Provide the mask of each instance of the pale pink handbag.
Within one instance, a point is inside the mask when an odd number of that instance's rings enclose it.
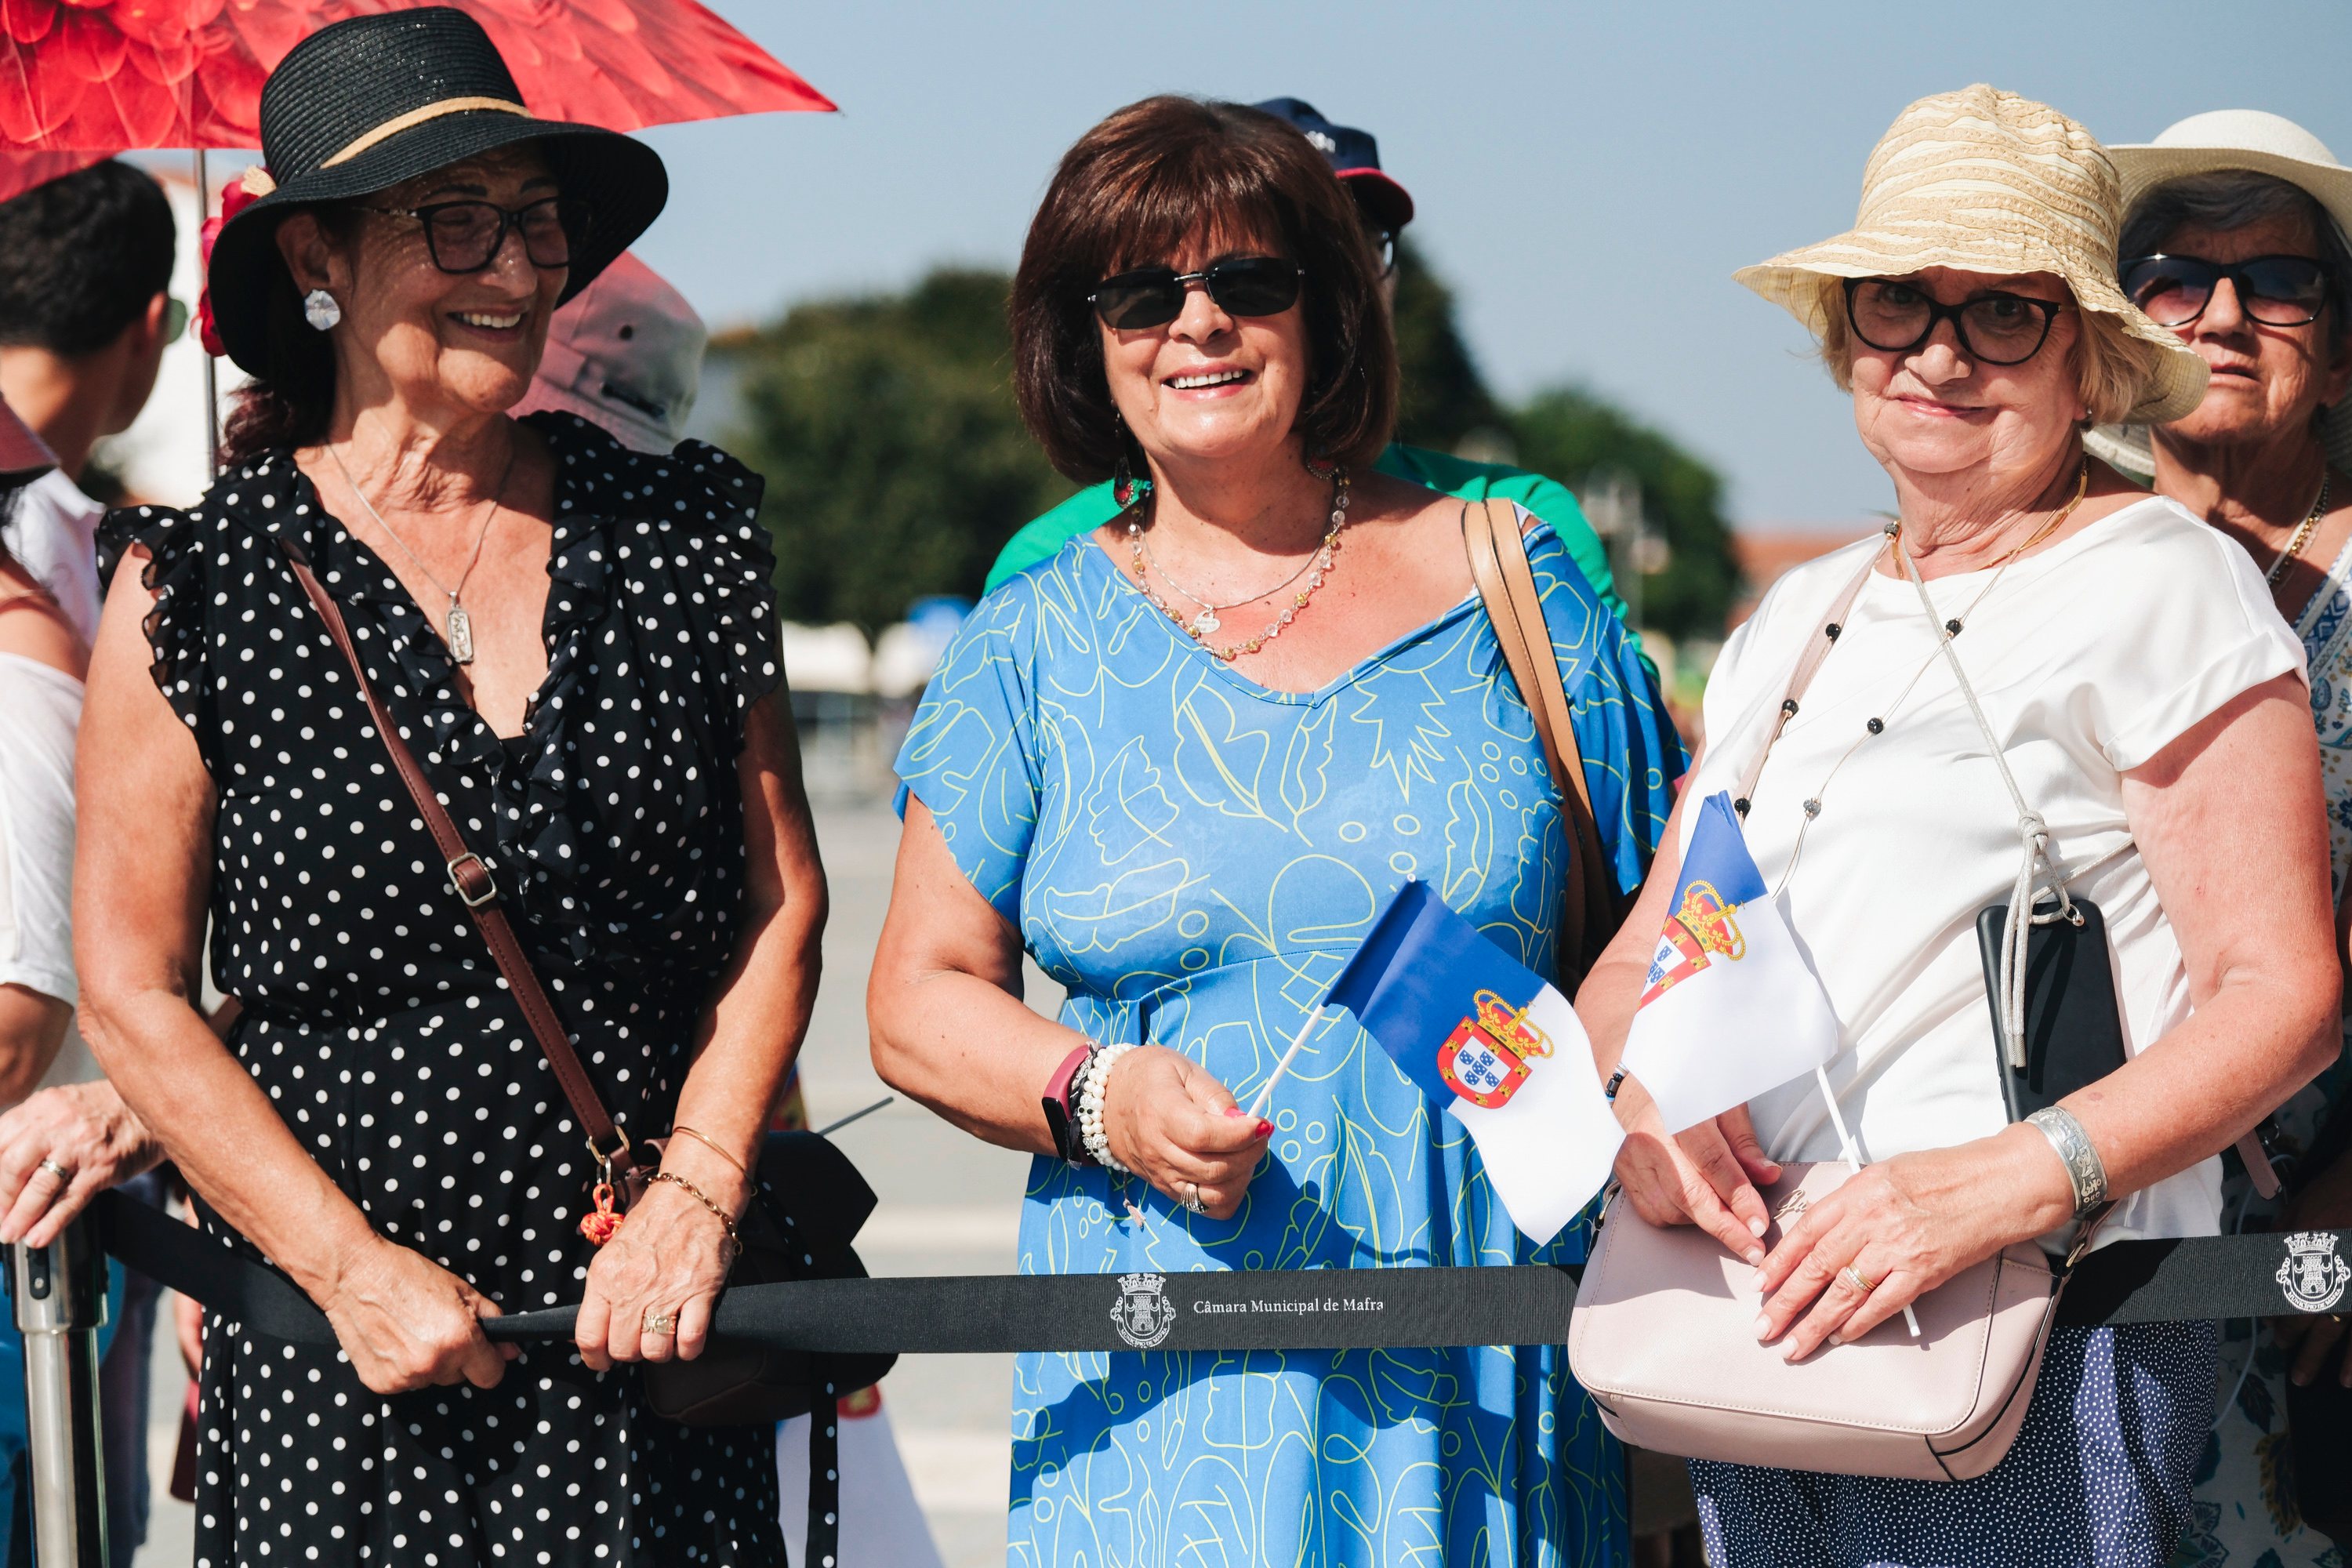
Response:
[[[2017,1244],[1916,1300],[1921,1334],[1914,1341],[1899,1315],[1858,1340],[1820,1351],[1797,1365],[1783,1361],[1784,1342],[1759,1344],[1752,1324],[1759,1310],[1755,1270],[1696,1226],[1652,1226],[1617,1193],[1607,1205],[1571,1314],[1568,1351],[1571,1370],[1594,1400],[1608,1429],[1624,1442],[1682,1457],[1838,1473],[1931,1480],[1967,1479],[1990,1470],[2009,1451],[2029,1405],[2058,1296],[2050,1258],[2034,1243]],[[1849,1178],[1843,1163],[1786,1165],[1782,1180],[1763,1190],[1775,1221],[1763,1241],[1769,1248],[1806,1206]]]

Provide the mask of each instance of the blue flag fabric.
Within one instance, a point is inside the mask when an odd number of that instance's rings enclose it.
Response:
[[[1581,1209],[1606,1179],[1622,1133],[1601,1091],[1586,1035],[1563,995],[1448,909],[1428,883],[1408,879],[1385,907],[1324,998],[1324,1005],[1349,1009],[1414,1083],[1469,1129],[1493,1187],[1519,1229],[1538,1244],[1548,1241]]]

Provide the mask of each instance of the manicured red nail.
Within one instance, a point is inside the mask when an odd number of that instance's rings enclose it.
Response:
[[[1269,1138],[1274,1131],[1274,1127],[1270,1121],[1262,1119],[1257,1122],[1256,1134],[1261,1139]]]
[[[1239,1105],[1232,1105],[1223,1113],[1227,1119],[1244,1116],[1247,1113]]]

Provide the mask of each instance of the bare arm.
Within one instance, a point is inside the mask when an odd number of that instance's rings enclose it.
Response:
[[[867,1005],[874,1064],[885,1080],[967,1131],[1003,1147],[1055,1154],[1040,1103],[1047,1079],[1084,1037],[1034,1013],[1021,1002],[1021,947],[1013,930],[961,874],[928,808],[909,795],[890,905],[868,983]],[[1135,1051],[1117,1064],[1106,1090],[1105,1114],[1111,1152],[1177,1203],[1195,1185],[1207,1213],[1223,1219],[1238,1208],[1269,1130],[1241,1116],[1227,1088],[1181,1053],[1157,1047]]]
[[[2240,696],[2124,778],[2126,814],[2184,959],[2194,1014],[2112,1074],[2064,1100],[2099,1152],[2112,1195],[2126,1195],[2219,1152],[2323,1068],[2337,1050],[2342,984],[2334,952],[2326,822],[2315,740],[2302,682],[2284,675]],[[1790,1357],[1802,1357],[1832,1333],[1863,1333],[1921,1293],[1991,1253],[2063,1226],[2074,1210],[2064,1169],[2036,1128],[2017,1125],[1962,1146],[1901,1155],[1872,1166],[1806,1214],[1763,1268],[1768,1341],[1791,1326]],[[1862,1293],[1833,1275],[1850,1262],[1880,1288]]]
[[[738,771],[744,813],[746,874],[742,924],[729,967],[698,1026],[692,1065],[680,1092],[673,1125],[693,1128],[727,1153],[684,1134],[670,1138],[660,1163],[735,1215],[751,1200],[747,1172],[754,1167],[770,1110],[807,1031],[819,978],[828,893],[806,798],[788,693],[781,687],[749,710]],[[673,1184],[653,1185],[593,1264],[574,1338],[590,1365],[603,1369],[615,1360],[694,1358],[706,1342],[710,1311],[725,1278],[724,1233],[709,1212]],[[648,1311],[677,1316],[675,1335],[645,1334],[642,1326]]]
[[[26,1098],[53,1064],[59,1050],[73,1009],[63,1001],[22,984],[0,984],[0,1105],[12,1105]]]
[[[326,1310],[363,1379],[379,1393],[464,1376],[485,1387],[498,1381],[502,1363],[472,1321],[497,1309],[426,1259],[376,1237],[360,1211],[302,1149],[259,1088],[210,1030],[199,1005],[200,952],[210,883],[210,840],[216,799],[194,740],[154,685],[142,621],[153,599],[141,582],[146,552],[134,549],[117,575],[93,658],[78,753],[76,950],[86,1037],[124,1100],[158,1138],[196,1191]]]

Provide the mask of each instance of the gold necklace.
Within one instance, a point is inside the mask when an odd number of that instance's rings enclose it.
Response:
[[[2266,574],[2265,584],[2273,588],[2290,563],[2299,556],[2326,510],[2330,489],[2330,479],[2324,465],[2322,481],[2314,503]]]
[[[1293,595],[1291,601],[1258,636],[1222,649],[1208,643],[1207,637],[1222,626],[1212,608],[1169,579],[1180,594],[1203,606],[1201,613],[1189,618],[1175,610],[1151,584],[1149,567],[1154,565],[1144,542],[1140,509],[1146,498],[1139,497],[1129,508],[1128,530],[1137,584],[1150,604],[1178,624],[1194,640],[1221,660],[1228,662],[1256,652],[1294,621],[1298,611],[1305,608],[1331,569],[1339,548],[1339,535],[1345,524],[1350,500],[1349,479],[1344,468],[1333,467],[1334,492],[1327,531],[1316,553],[1300,572],[1269,593],[1279,592],[1304,574],[1307,584]],[[1214,607],[1233,608],[1250,600]]]

